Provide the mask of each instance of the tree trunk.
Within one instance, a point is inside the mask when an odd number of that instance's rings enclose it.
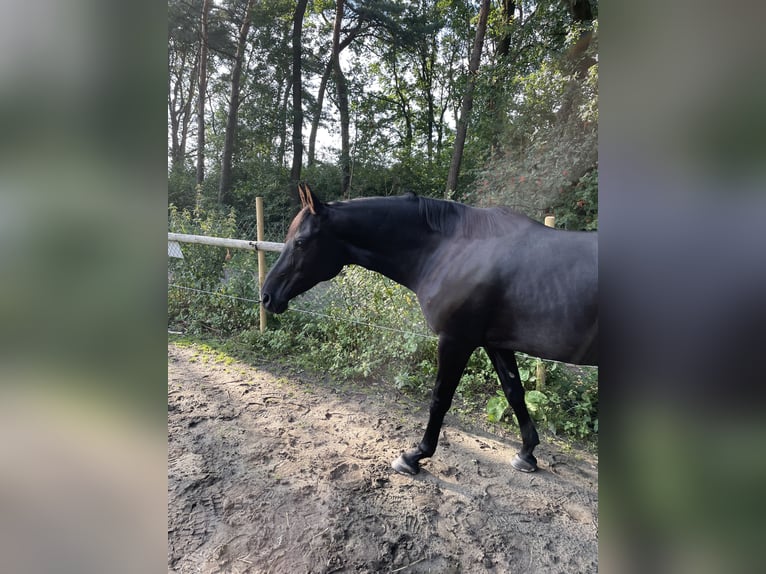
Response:
[[[293,19],[293,79],[292,83],[293,93],[293,160],[290,175],[291,193],[297,202],[298,195],[296,187],[301,175],[303,150],[302,137],[303,114],[302,107],[301,53],[302,49],[302,26],[308,0],[298,0]]]
[[[181,76],[181,72],[177,75],[175,84],[171,87],[171,74],[168,74],[168,105],[169,119],[171,127],[171,171],[176,171],[178,168],[180,152],[179,133],[180,113],[177,109],[180,88],[178,78]],[[169,57],[169,71],[172,70],[172,61]],[[183,67],[183,61],[180,67]]]
[[[309,142],[308,157],[308,166],[314,165],[315,161],[315,146],[317,133],[321,117],[326,88],[329,78],[333,71],[333,55],[331,49],[331,56],[326,66],[320,82],[317,98],[316,108],[312,120]],[[339,53],[350,44],[363,28],[363,20],[356,27],[350,31],[345,39],[339,43],[338,52]]]
[[[322,111],[324,98],[328,81],[333,69],[333,59],[331,57],[326,66],[320,82],[317,98],[315,113],[312,119],[309,141],[308,157],[307,164],[309,167],[314,165],[315,161],[315,149],[316,139]]]
[[[591,42],[592,38],[592,31],[591,26],[593,19],[592,11],[588,0],[568,0],[568,5],[571,17],[575,22],[585,25],[577,41],[567,54],[567,58],[571,63],[577,77],[581,80],[587,76],[588,69],[595,63],[595,59],[583,57]]]
[[[221,172],[218,196],[218,203],[223,204],[225,197],[231,186],[231,173],[234,148],[236,137],[238,112],[240,96],[240,87],[242,64],[247,43],[247,38],[250,27],[252,8],[255,0],[248,0],[238,37],[236,50],[231,73],[230,94],[226,129],[224,139],[224,145],[222,157]]]
[[[182,120],[180,144],[179,145],[179,152],[181,157],[181,161],[185,163],[189,128],[192,114],[192,103],[196,85],[197,75],[199,71],[198,60],[198,53],[192,71],[192,76],[190,82],[186,101],[184,105]]]
[[[576,100],[580,91],[578,84],[587,78],[589,68],[597,62],[593,57],[586,54],[593,38],[592,23],[593,17],[589,2],[585,0],[569,0],[568,4],[572,20],[583,26],[579,38],[567,52],[565,56],[564,67],[573,74],[556,115],[559,122],[566,122],[575,108]]]
[[[211,4],[211,0],[203,0],[201,17],[200,38],[199,77],[199,83],[197,109],[197,152],[196,183],[199,187],[204,181],[205,141],[205,120],[204,116],[205,108],[205,97],[207,89],[208,29],[207,31],[208,16]]]
[[[292,92],[292,83],[293,79],[291,73],[286,79],[286,83],[283,97],[281,98],[280,109],[279,146],[278,144],[277,159],[280,167],[284,167],[286,164],[285,160],[286,150],[287,128],[288,106],[291,90]]]
[[[513,20],[516,4],[515,0],[502,0],[503,9],[502,10],[503,34],[498,45],[497,56],[498,61],[502,60],[510,53],[511,39],[512,40],[510,26]]]
[[[436,53],[435,34],[429,42],[424,44],[419,53],[420,73],[420,80],[419,84],[424,99],[426,103],[426,116],[425,121],[426,125],[425,136],[426,134],[427,157],[429,164],[434,160],[434,132],[436,127],[434,95],[433,90],[434,69],[436,62]]]
[[[441,108],[437,125],[437,139],[436,154],[440,157],[444,147],[443,143],[445,123],[445,116],[450,106],[451,102],[449,96],[444,97],[444,91],[440,97],[441,104]],[[441,89],[447,91],[447,95],[452,91],[454,83],[454,64],[457,57],[456,51],[454,49],[450,51],[449,56],[446,62],[446,85]]]
[[[340,49],[340,32],[342,24],[344,9],[344,0],[336,0],[336,13],[333,31],[332,54],[333,73],[336,84],[341,125],[341,149],[340,164],[342,176],[341,189],[341,196],[345,196],[348,190],[350,182],[350,138],[349,131],[350,119],[347,84],[345,77],[341,68],[339,59]]]
[[[467,126],[473,103],[473,93],[475,85],[475,79],[479,66],[491,0],[482,0],[474,43],[470,59],[466,89],[463,98],[456,133],[455,145],[447,181],[446,191],[448,196],[455,191],[459,174],[467,132]]]
[[[278,122],[277,131],[278,142],[275,160],[280,168],[284,168],[286,164],[287,128],[289,113],[290,96],[292,91],[292,71],[291,67],[292,61],[283,66],[280,64],[276,69],[276,74],[279,98]],[[286,53],[288,51],[292,33],[292,26],[285,26],[283,32],[283,37],[279,48],[280,52]]]
[[[501,137],[503,130],[507,123],[505,105],[497,102],[507,82],[506,76],[495,76],[487,106],[488,113],[492,119],[489,127],[490,131],[490,154],[494,156],[502,150]],[[496,64],[501,65],[508,59],[512,39],[511,26],[516,8],[515,0],[502,0],[502,14],[503,32],[498,44],[496,55]],[[507,70],[504,66],[500,69]]]
[[[395,49],[391,55],[392,61],[392,72],[394,83],[394,87],[397,97],[397,101],[403,118],[405,122],[405,132],[403,140],[404,154],[408,159],[412,157],[412,150],[414,138],[413,125],[409,103],[403,91],[397,70],[397,53]]]

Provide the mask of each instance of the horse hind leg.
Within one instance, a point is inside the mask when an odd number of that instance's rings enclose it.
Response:
[[[522,439],[522,448],[510,464],[517,470],[524,472],[534,472],[537,468],[537,461],[533,453],[534,448],[540,443],[537,431],[527,409],[524,397],[525,392],[520,379],[514,352],[506,350],[486,347],[487,352],[500,380],[503,391],[518,420]]]
[[[459,341],[443,336],[439,338],[438,353],[438,365],[436,383],[432,393],[428,424],[422,440],[416,448],[404,453],[392,462],[392,468],[399,473],[414,475],[420,471],[419,460],[433,456],[437,446],[439,435],[444,418],[451,405],[454,393],[472,352],[474,348]]]

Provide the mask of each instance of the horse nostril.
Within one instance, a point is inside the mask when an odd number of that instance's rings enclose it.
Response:
[[[262,302],[264,306],[268,306],[270,302],[271,298],[271,297],[268,293],[264,293],[262,296],[262,298],[261,302]]]

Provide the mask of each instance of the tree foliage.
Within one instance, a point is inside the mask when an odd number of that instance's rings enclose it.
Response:
[[[339,0],[312,0],[305,3],[280,0],[262,3],[245,0],[168,0],[168,117],[169,201],[190,209],[198,193],[223,207],[234,207],[240,218],[250,218],[256,194],[284,210],[284,221],[293,214],[290,179],[308,179],[325,198],[396,194],[409,190],[425,195],[443,197],[465,92],[473,85],[473,99],[459,175],[451,197],[476,204],[512,204],[537,217],[556,210],[568,226],[592,226],[597,217],[571,218],[566,210],[596,210],[593,174],[597,174],[597,3],[580,0],[501,1],[492,2],[478,70],[469,75],[468,65],[477,28],[480,3],[463,0]],[[302,14],[300,39],[293,32]],[[242,24],[250,6],[250,27]],[[204,68],[205,87],[198,82]]]

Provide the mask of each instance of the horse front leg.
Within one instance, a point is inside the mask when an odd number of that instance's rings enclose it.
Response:
[[[450,407],[456,389],[474,347],[457,340],[444,336],[440,336],[438,346],[438,365],[436,382],[432,394],[427,427],[422,440],[417,447],[403,454],[392,462],[392,468],[399,473],[414,475],[420,471],[419,461],[433,455],[437,447],[440,430],[446,413]]]

